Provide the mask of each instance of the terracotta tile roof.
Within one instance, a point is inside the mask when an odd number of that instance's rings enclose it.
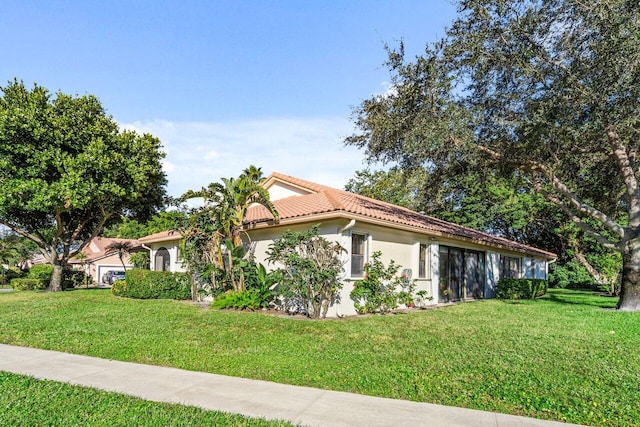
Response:
[[[179,231],[172,230],[164,231],[143,237],[139,239],[139,242],[143,243],[143,244],[160,242],[180,240],[182,236]]]
[[[278,181],[312,191],[312,194],[287,197],[273,202],[280,216],[280,221],[308,217],[311,222],[314,216],[330,213],[343,214],[350,216],[359,216],[362,221],[369,219],[381,221],[391,227],[404,226],[426,234],[442,235],[446,237],[463,239],[519,252],[523,252],[552,259],[557,258],[555,254],[513,241],[448,222],[395,205],[345,191],[333,188],[274,172],[262,183],[267,188]],[[245,220],[246,224],[266,222],[273,220],[271,215],[263,206],[254,206],[249,209]]]

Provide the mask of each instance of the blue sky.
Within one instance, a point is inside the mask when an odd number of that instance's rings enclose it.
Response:
[[[164,166],[169,180],[168,193],[176,197],[188,189],[197,189],[225,176],[237,176],[249,163],[261,167],[267,175],[273,170],[341,188],[363,166],[363,152],[342,145],[342,139],[354,130],[349,118],[353,107],[372,95],[386,92],[390,76],[382,65],[385,59],[384,42],[394,46],[401,38],[410,57],[421,52],[427,42],[438,39],[455,16],[455,7],[450,0],[394,1],[58,1],[4,0],[0,6],[0,86],[16,77],[30,86],[35,82],[53,91],[97,95],[107,110],[123,127],[151,133],[162,140],[167,156]]]

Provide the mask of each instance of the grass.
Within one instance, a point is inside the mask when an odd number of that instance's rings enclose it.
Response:
[[[552,290],[547,297],[537,301],[508,302],[489,300],[406,314],[349,318],[337,320],[311,321],[253,313],[223,312],[203,309],[184,302],[160,300],[134,300],[112,297],[107,290],[92,289],[52,294],[30,292],[0,293],[0,342],[122,360],[387,397],[414,400],[593,425],[633,426],[640,418],[640,313],[614,312],[615,299],[574,291]]]
[[[213,411],[206,411],[193,407],[144,401],[138,398],[45,380],[37,380],[24,376],[0,372],[0,388],[2,395],[0,402],[0,426],[74,426],[85,425],[110,427],[125,426],[202,426],[206,425],[227,426],[292,426],[289,423],[250,418]]]

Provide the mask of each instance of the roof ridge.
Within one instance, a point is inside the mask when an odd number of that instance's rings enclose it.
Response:
[[[333,205],[335,209],[340,210],[345,210],[345,206],[338,200],[336,199],[332,193],[332,191],[324,190],[326,191],[322,191],[322,194],[324,194],[332,205]]]

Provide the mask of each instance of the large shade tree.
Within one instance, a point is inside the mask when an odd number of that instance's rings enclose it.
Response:
[[[126,217],[145,219],[153,215],[163,203],[166,179],[161,167],[162,152],[159,140],[151,135],[119,130],[117,123],[109,116],[95,96],[72,96],[61,93],[51,94],[43,87],[35,85],[29,90],[22,82],[14,81],[1,88],[0,107],[0,223],[34,242],[55,270],[48,288],[51,292],[60,290],[62,271],[68,260],[79,252],[103,227]]]
[[[640,3],[623,0],[602,0],[595,2],[571,0],[463,0],[458,3],[459,16],[441,41],[426,48],[425,53],[410,61],[405,59],[402,47],[389,50],[389,65],[393,80],[393,92],[364,101],[353,113],[359,131],[345,142],[364,148],[371,159],[398,163],[405,168],[424,166],[435,171],[463,162],[471,167],[508,174],[521,173],[531,187],[560,209],[583,232],[604,247],[621,253],[623,261],[621,292],[618,309],[640,310],[640,195],[637,159],[640,130]]]

